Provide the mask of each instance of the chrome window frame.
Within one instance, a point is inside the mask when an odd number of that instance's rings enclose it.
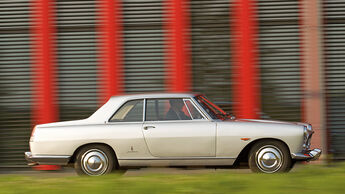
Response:
[[[185,106],[189,114],[192,119],[193,120],[194,120],[193,116],[190,111],[188,105],[187,107],[186,100],[188,99],[182,99]]]
[[[188,111],[189,111],[190,114],[192,118],[192,120],[208,120],[207,117],[204,116],[204,115],[192,100],[191,98],[185,98],[183,99]],[[200,114],[203,118],[201,119],[194,119],[193,116],[190,111],[189,108],[186,103],[187,100],[191,102],[192,106],[194,106],[194,107]]]
[[[196,107],[207,119],[211,121],[215,121],[215,119],[214,119],[209,115],[205,109],[203,109],[203,107],[197,102],[195,98],[197,96],[193,96],[195,97],[190,98],[191,100],[194,104],[195,106],[196,104]]]
[[[171,121],[175,122],[179,122],[206,121],[215,121],[202,107],[196,100],[193,95],[193,97],[176,97],[148,98],[135,98],[129,99],[124,102],[120,105],[118,109],[116,109],[110,117],[105,120],[105,123],[108,124],[116,124],[135,123],[154,122],[171,122]],[[183,101],[186,99],[191,101],[194,106],[204,118],[205,119],[193,119],[192,115],[190,113],[190,115],[192,119],[190,120],[177,120],[157,121],[147,121],[146,118],[147,100],[151,100],[149,99],[182,99]],[[111,122],[110,120],[118,111],[123,105],[130,101],[134,101],[132,100],[143,100],[143,117],[142,121],[121,122]],[[187,110],[189,110],[188,108],[187,106]]]

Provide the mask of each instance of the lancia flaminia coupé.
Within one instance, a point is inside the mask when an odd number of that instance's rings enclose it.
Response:
[[[45,164],[64,165],[73,164],[78,174],[94,175],[103,175],[119,169],[125,169],[129,167],[160,166],[215,166],[234,165],[235,162],[246,161],[252,171],[265,173],[288,172],[298,160],[306,161],[318,159],[322,151],[318,149],[310,150],[310,143],[313,132],[311,124],[261,120],[237,119],[229,115],[202,95],[186,93],[163,93],[161,94],[149,94],[118,96],[112,98],[87,119],[81,120],[43,124],[34,127],[30,140],[30,152],[26,152],[25,156],[30,165]]]

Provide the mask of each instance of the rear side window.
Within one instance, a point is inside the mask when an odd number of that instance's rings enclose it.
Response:
[[[183,100],[184,99],[149,99],[147,100],[146,109],[146,121],[157,121],[176,120],[192,120],[192,118]]]
[[[125,103],[113,116],[109,121],[112,122],[142,122],[143,120],[143,100],[133,100]]]

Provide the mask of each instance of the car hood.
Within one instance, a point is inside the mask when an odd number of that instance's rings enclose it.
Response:
[[[268,120],[252,119],[236,119],[233,121],[238,122],[247,122],[264,123],[281,124],[296,125],[303,126],[307,126],[308,124],[309,123],[295,122],[282,121],[274,120]]]

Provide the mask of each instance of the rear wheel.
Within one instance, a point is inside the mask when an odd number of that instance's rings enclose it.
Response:
[[[115,160],[116,162],[115,156],[110,148],[106,146],[102,145],[89,145],[80,149],[78,153],[77,152],[76,160],[74,164],[75,169],[78,175],[82,175],[97,176],[106,174],[111,173],[116,166],[115,165]]]
[[[281,142],[274,140],[264,140],[266,141],[261,141],[255,144],[250,151],[249,156],[249,166],[253,172],[270,173],[282,172],[286,172],[290,170],[292,166],[292,161],[287,146]]]

